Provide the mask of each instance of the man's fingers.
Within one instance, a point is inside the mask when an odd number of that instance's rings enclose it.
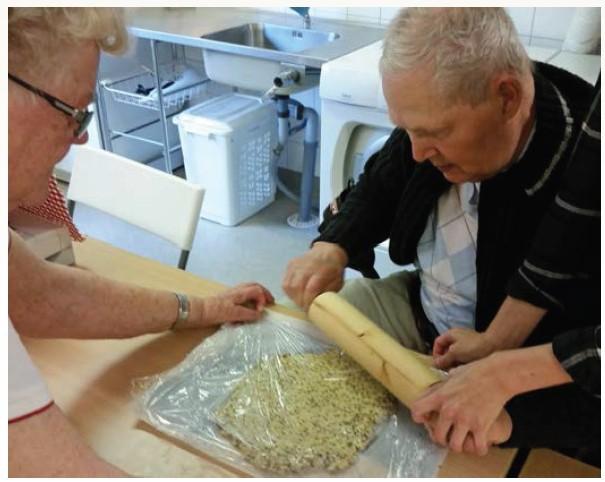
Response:
[[[438,368],[445,370],[450,368],[455,365],[456,361],[456,354],[451,347],[444,355],[440,356],[434,357],[434,365]]]
[[[296,298],[297,294],[296,286],[294,280],[294,271],[288,266],[287,270],[282,282],[282,288],[286,295],[291,299],[298,305]]]
[[[289,270],[289,271],[283,284],[283,288],[285,292],[298,306],[302,307],[304,300],[304,291],[307,281],[307,277],[306,273],[295,270]]]
[[[447,331],[435,339],[433,347],[433,355],[441,356],[445,354],[451,344],[455,341],[451,331]]]
[[[321,294],[328,291],[338,291],[342,286],[341,280],[337,279],[329,280],[321,276],[314,276],[316,275],[310,277],[305,288],[304,297],[304,306],[305,312],[309,308],[314,299]]]
[[[321,285],[322,279],[315,276],[311,276],[307,281],[304,291],[303,298],[303,307],[305,311],[307,311],[311,303],[317,295],[321,293]]]

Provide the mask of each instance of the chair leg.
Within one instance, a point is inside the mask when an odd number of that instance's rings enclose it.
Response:
[[[189,251],[186,250],[182,250],[180,256],[178,264],[178,268],[184,270],[186,269],[186,267],[188,260],[189,255]]]

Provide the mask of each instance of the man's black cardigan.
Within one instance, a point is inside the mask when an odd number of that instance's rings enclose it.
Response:
[[[592,86],[569,72],[537,62],[534,75],[535,89],[536,132],[522,159],[508,170],[482,182],[479,206],[478,248],[476,261],[477,285],[476,330],[485,331],[507,294],[522,289],[513,278],[529,250],[537,228],[562,185],[562,178],[569,164],[581,123],[592,99]],[[374,260],[371,251],[377,244],[390,237],[390,258],[402,266],[414,262],[419,238],[426,227],[427,219],[438,199],[451,185],[429,162],[418,164],[412,158],[410,141],[405,132],[395,129],[383,149],[370,159],[357,185],[348,195],[338,214],[322,225],[321,234],[316,240],[337,243],[345,249],[351,260]],[[598,446],[600,439],[600,401],[576,383],[515,396],[506,406],[514,421],[513,435],[506,445],[533,447],[539,446],[562,447]],[[549,310],[525,345],[551,341],[554,335],[594,323],[600,316],[600,281],[598,276],[573,294],[573,310]],[[575,151],[576,159],[586,153]]]

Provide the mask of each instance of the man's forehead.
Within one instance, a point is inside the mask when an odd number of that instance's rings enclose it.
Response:
[[[455,118],[455,113],[449,109],[441,108],[436,104],[427,99],[422,100],[418,99],[387,99],[388,112],[390,118],[395,124],[404,129],[413,131],[430,133],[438,131],[448,127]]]
[[[438,118],[440,119],[430,118],[423,119],[417,118],[413,118],[410,120],[404,115],[389,112],[391,119],[396,125],[404,130],[420,134],[435,134],[449,127],[450,123],[449,119],[445,118]]]

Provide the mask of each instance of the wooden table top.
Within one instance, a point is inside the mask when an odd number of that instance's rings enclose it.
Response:
[[[230,477],[246,475],[235,467],[230,467],[182,443],[152,429],[137,419],[132,396],[132,381],[138,378],[156,374],[176,365],[212,331],[206,330],[192,330],[183,332],[147,335],[125,340],[54,340],[24,339],[25,343],[32,357],[42,372],[56,402],[79,431],[100,456],[129,473],[138,476],[173,477]],[[73,243],[77,265],[113,279],[153,288],[160,288],[205,296],[213,294],[222,289],[223,285],[130,253],[93,239],[89,239],[82,243]],[[505,477],[517,450],[495,448],[485,457],[449,453],[439,471],[439,477]],[[275,305],[271,310],[304,319],[304,313]]]
[[[530,453],[518,477],[529,478],[550,478],[554,477],[569,478],[600,478],[601,474],[600,469],[584,463],[548,449],[534,449]]]

